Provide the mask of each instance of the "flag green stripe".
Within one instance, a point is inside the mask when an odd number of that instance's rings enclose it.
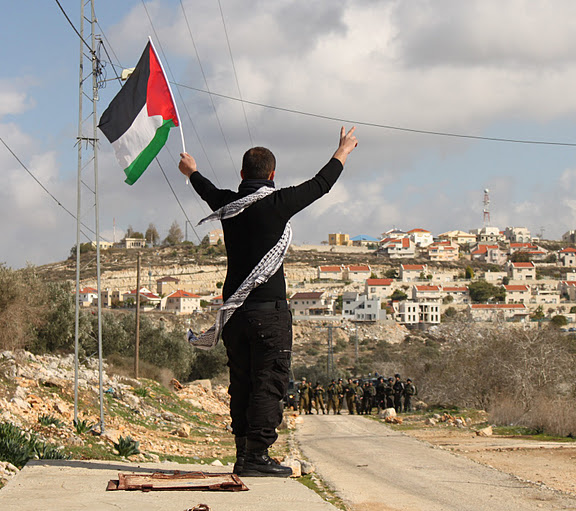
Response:
[[[130,185],[134,184],[157,155],[166,142],[171,128],[175,126],[173,119],[169,119],[164,121],[162,125],[157,129],[154,137],[133,162],[131,165],[124,170],[127,177],[125,182]]]

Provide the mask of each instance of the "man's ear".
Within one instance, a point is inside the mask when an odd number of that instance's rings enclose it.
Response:
[[[241,179],[244,179],[244,172],[242,168],[240,172]]]
[[[275,170],[273,170],[270,174],[268,179],[270,180],[274,180],[275,174]]]

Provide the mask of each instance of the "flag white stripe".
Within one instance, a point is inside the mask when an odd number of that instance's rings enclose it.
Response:
[[[146,104],[141,111],[137,115],[129,129],[118,139],[112,143],[117,159],[122,169],[127,169],[138,156],[149,144],[153,139],[157,130],[164,122],[161,115],[149,116]]]

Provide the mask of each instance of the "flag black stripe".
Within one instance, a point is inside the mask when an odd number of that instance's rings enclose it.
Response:
[[[111,102],[100,118],[99,127],[111,144],[127,132],[135,119],[145,105],[147,100],[147,89],[150,72],[150,43],[149,41],[136,67],[133,72],[119,92]]]

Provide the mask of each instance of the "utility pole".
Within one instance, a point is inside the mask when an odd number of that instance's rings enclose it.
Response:
[[[78,385],[79,321],[80,261],[81,231],[82,217],[82,184],[93,194],[94,206],[94,218],[96,245],[96,266],[98,305],[98,323],[97,330],[99,365],[100,428],[100,433],[104,433],[103,382],[102,339],[102,304],[100,262],[100,236],[99,213],[98,172],[97,103],[98,99],[99,79],[101,72],[100,62],[96,48],[101,42],[95,33],[97,23],[94,7],[94,0],[80,0],[80,32],[79,93],[79,108],[77,141],[78,151],[77,192],[76,264],[76,300],[75,333],[75,378],[74,401],[74,421],[78,421]],[[88,186],[83,178],[82,173],[91,164],[93,171],[93,190]],[[90,24],[90,44],[86,43],[84,27],[85,21]],[[91,107],[88,117],[84,118],[84,104],[85,100]],[[90,69],[90,73],[84,76],[85,66]],[[88,121],[92,117],[91,128]],[[89,10],[89,16],[84,12]],[[84,46],[89,46],[88,51]]]
[[[140,341],[139,337],[140,323],[140,278],[141,256],[140,251],[137,254],[137,275],[136,298],[136,312],[135,316],[136,320],[135,331],[135,354],[134,367],[135,379],[139,379],[139,345]]]

